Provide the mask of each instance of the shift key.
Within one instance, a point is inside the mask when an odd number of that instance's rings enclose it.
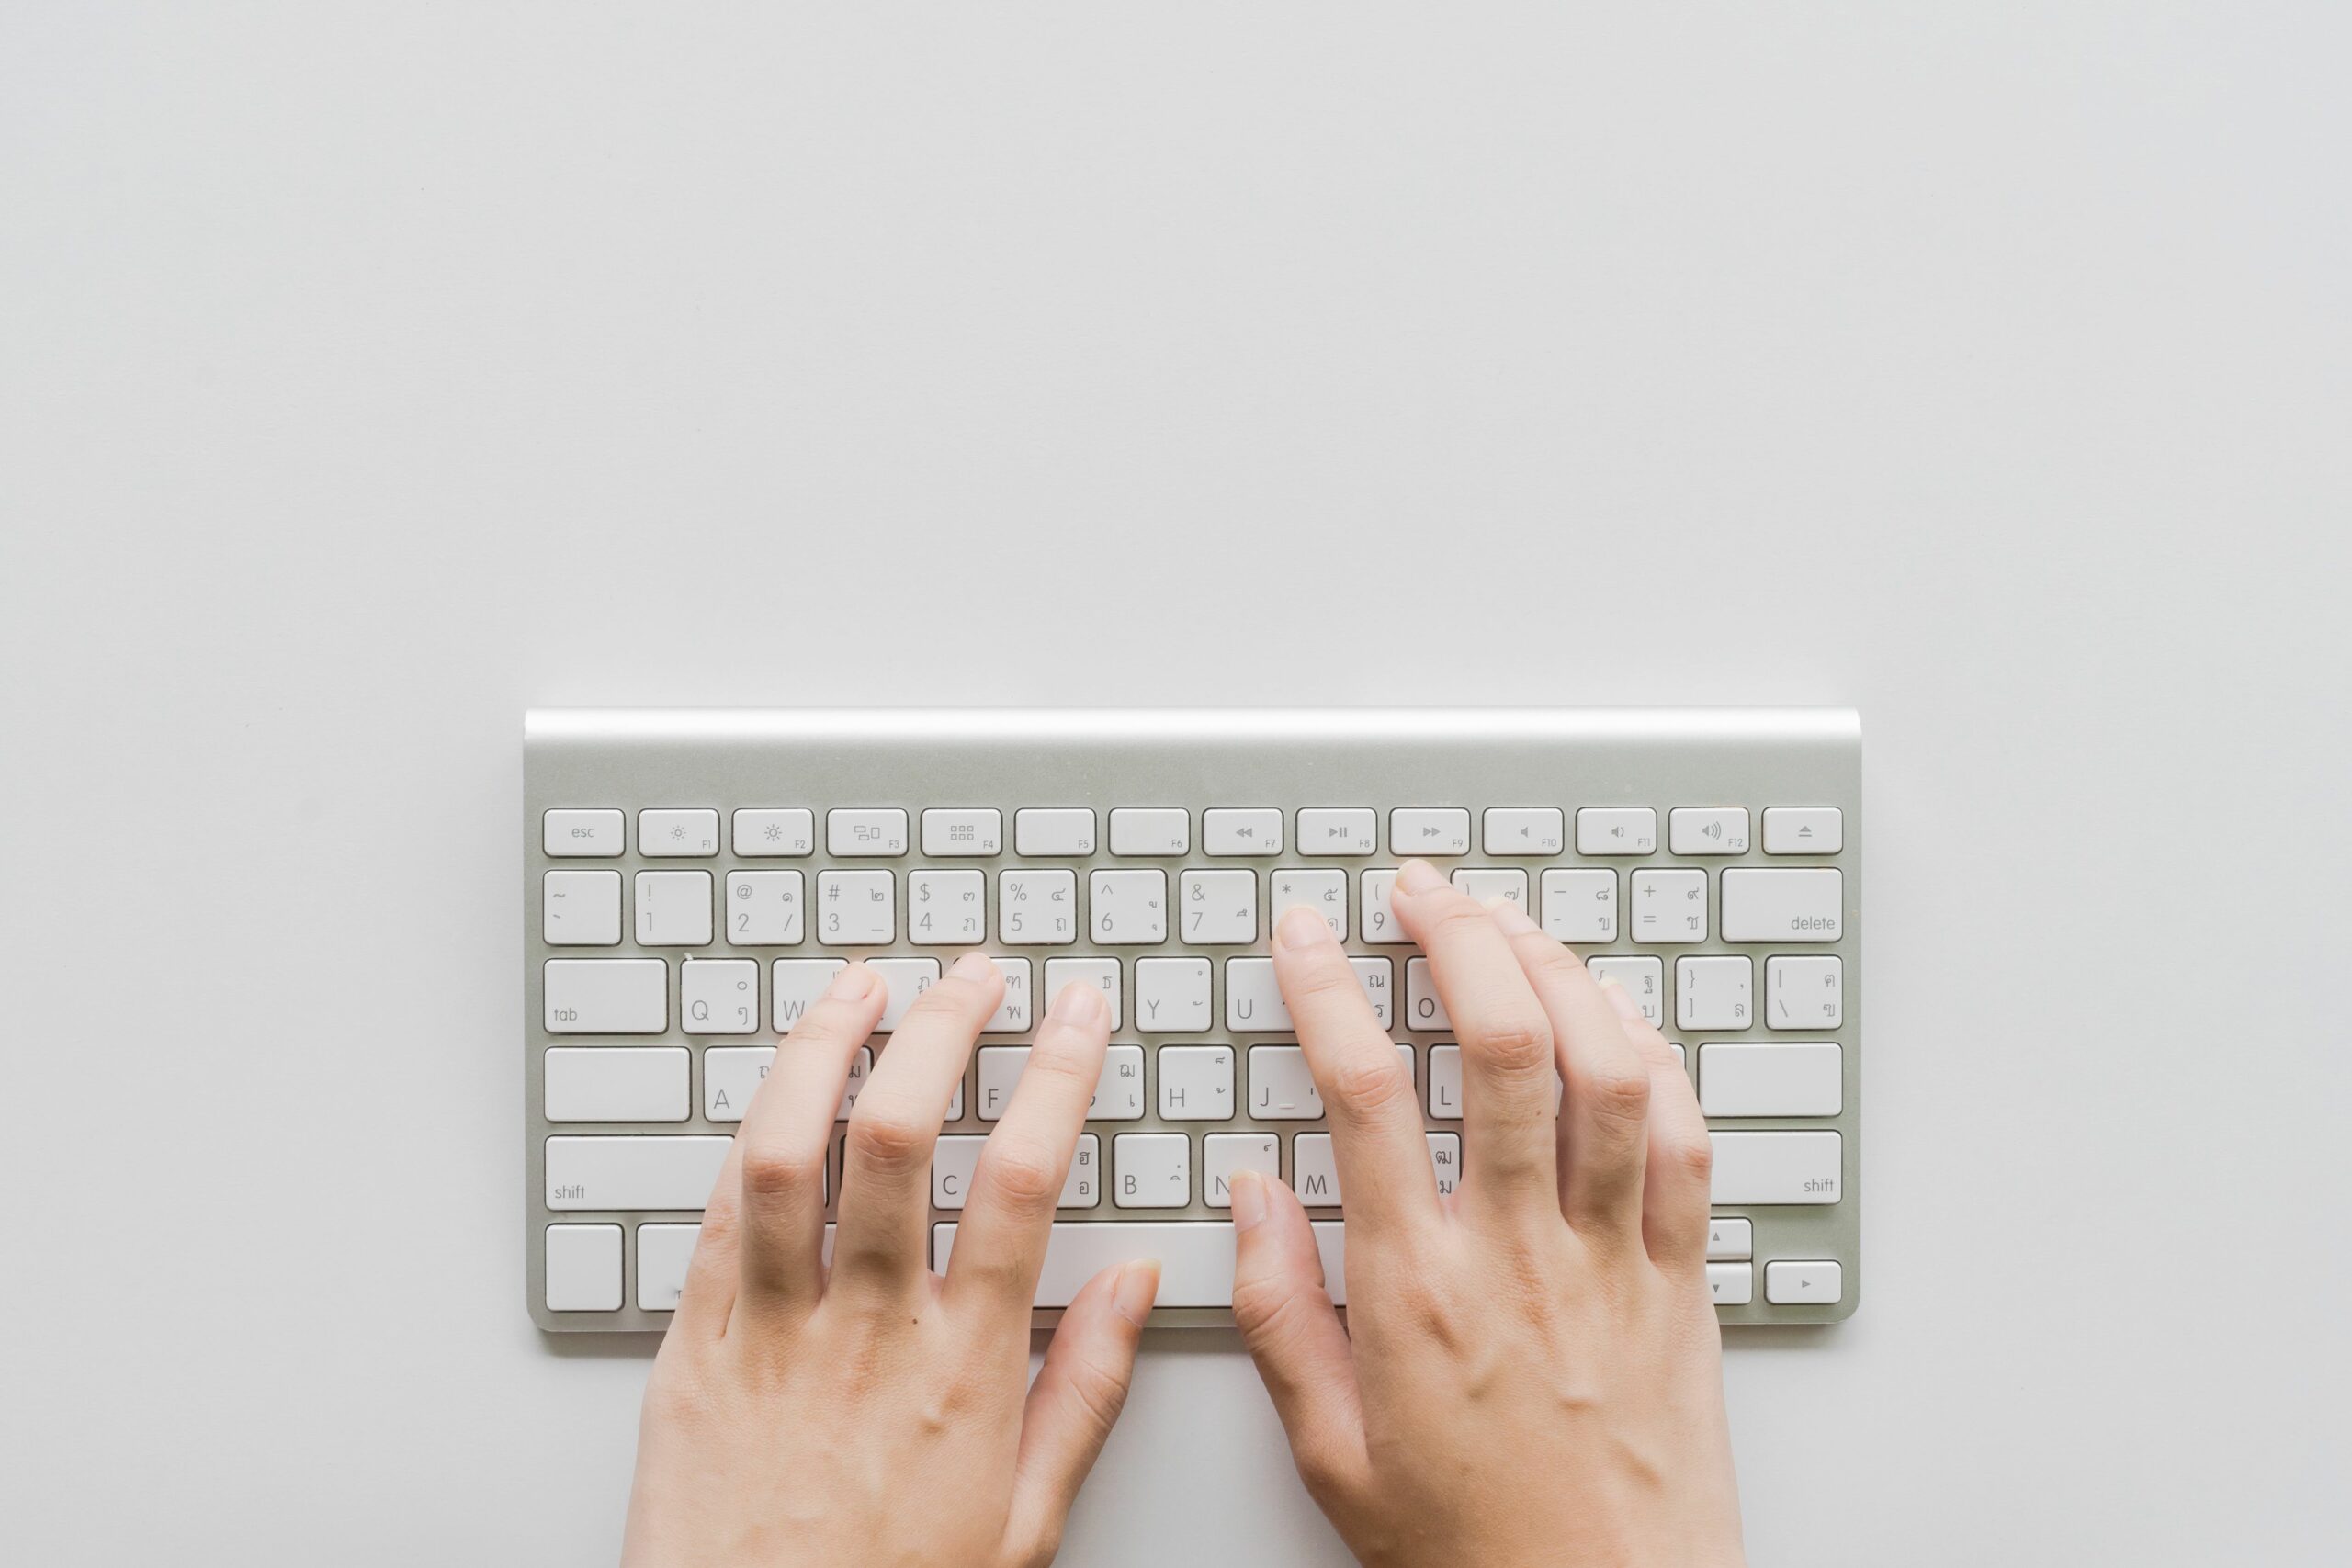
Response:
[[[1841,1199],[1842,1139],[1836,1132],[1713,1133],[1712,1204],[1731,1206],[1835,1204]]]
[[[732,1141],[729,1136],[550,1136],[545,1143],[546,1206],[552,1211],[698,1211],[704,1208]]]

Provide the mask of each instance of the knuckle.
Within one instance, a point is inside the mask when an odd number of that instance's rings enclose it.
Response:
[[[1059,1195],[1064,1180],[1063,1174],[1040,1149],[1019,1145],[989,1150],[987,1172],[989,1183],[1001,1198],[1023,1211],[1050,1207]]]
[[[1430,943],[1459,938],[1488,923],[1491,918],[1483,908],[1457,889],[1450,888],[1436,892],[1424,917]]]
[[[898,1105],[876,1104],[873,1094],[863,1095],[853,1112],[846,1141],[865,1164],[888,1172],[910,1169],[925,1156],[933,1130],[924,1126],[918,1118]]]
[[[1554,1038],[1547,1019],[1531,1008],[1506,1004],[1489,1017],[1482,1018],[1474,1032],[1466,1032],[1464,1043],[1473,1046],[1491,1066],[1513,1073],[1531,1073],[1553,1066]]]
[[[1638,1123],[1646,1119],[1651,1095],[1650,1076],[1636,1064],[1609,1064],[1594,1070],[1587,1078],[1583,1087],[1586,1101],[1597,1120],[1612,1123]]]
[[[743,1190],[752,1198],[768,1199],[794,1196],[814,1189],[822,1180],[824,1155],[821,1145],[813,1148],[782,1143],[745,1151],[741,1177]]]
[[[1333,1072],[1330,1099],[1342,1111],[1360,1120],[1383,1115],[1411,1096],[1411,1081],[1401,1069],[1391,1051],[1385,1046],[1376,1054],[1365,1054],[1341,1062]]]
[[[1662,1151],[1679,1175],[1697,1187],[1704,1189],[1711,1185],[1713,1159],[1712,1141],[1702,1127],[1668,1140]]]

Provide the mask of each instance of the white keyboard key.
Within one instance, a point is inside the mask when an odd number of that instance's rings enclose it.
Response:
[[[983,1033],[1024,1032],[1032,1027],[1034,1012],[1031,964],[1026,958],[991,957],[1004,980],[1004,995],[998,1010],[983,1026]]]
[[[1203,1140],[1203,1202],[1213,1209],[1230,1210],[1231,1204],[1229,1179],[1236,1171],[1253,1168],[1271,1178],[1279,1178],[1279,1139],[1272,1133],[1206,1134]]]
[[[914,945],[976,945],[986,938],[985,873],[976,869],[951,870],[918,869],[907,872],[908,941]]]
[[[1461,1172],[1461,1141],[1458,1134],[1430,1131],[1425,1135],[1439,1196],[1450,1195],[1457,1187]]]
[[[827,812],[827,852],[834,857],[896,857],[905,854],[909,841],[908,813],[902,808],[833,808]]]
[[[985,1135],[947,1134],[937,1139],[932,1167],[932,1205],[945,1212],[964,1209],[973,1177],[988,1140]],[[1101,1192],[1099,1135],[1084,1132],[1076,1148],[1057,1206],[1062,1209],[1082,1210],[1099,1207]]]
[[[1095,942],[1104,946],[1156,944],[1168,940],[1167,874],[1159,869],[1094,870],[1089,875],[1089,932]]]
[[[1529,889],[1526,871],[1516,868],[1482,868],[1464,867],[1455,869],[1451,875],[1452,884],[1467,897],[1483,905],[1500,898],[1525,913],[1529,904]]]
[[[616,1224],[557,1224],[545,1227],[545,1303],[549,1312],[613,1312],[622,1306],[622,1227]]]
[[[1711,1262],[1704,1266],[1713,1301],[1716,1305],[1745,1305],[1751,1302],[1753,1294],[1753,1269],[1751,1263],[1741,1262]]]
[[[1378,1027],[1385,1031],[1394,1027],[1394,1010],[1393,964],[1388,958],[1351,956],[1349,962],[1373,1010]]]
[[[639,946],[702,946],[711,943],[713,932],[713,881],[708,871],[639,871],[635,876],[636,941]]]
[[[1707,874],[1701,870],[1642,870],[1630,874],[1631,940],[1646,944],[1692,944],[1703,942],[1707,935]]]
[[[1327,1133],[1299,1133],[1293,1141],[1293,1189],[1306,1207],[1338,1207],[1340,1201],[1339,1181],[1331,1136]]]
[[[1361,907],[1362,940],[1368,944],[1402,944],[1409,940],[1397,922],[1393,910],[1392,897],[1397,872],[1396,868],[1365,869],[1361,874]]]
[[[639,853],[646,858],[678,857],[708,857],[719,852],[719,818],[717,809],[648,808],[639,811]]]
[[[699,1211],[704,1207],[732,1140],[725,1135],[662,1135],[658,1136],[551,1136],[545,1140],[546,1207],[552,1211]]]
[[[1542,922],[1547,934],[1563,942],[1597,943],[1615,942],[1618,931],[1618,874],[1612,869],[1547,869],[1541,874]]]
[[[649,1224],[637,1226],[638,1258],[636,1301],[640,1310],[650,1312],[675,1311],[682,1298],[685,1278],[701,1229],[700,1224]],[[827,1259],[831,1257],[830,1235],[832,1227],[828,1224]]]
[[[870,1046],[859,1047],[854,1055],[835,1119],[837,1122],[846,1122],[853,1113],[855,1102],[870,1077],[873,1062],[873,1050]],[[960,1120],[961,1087],[959,1083],[956,1098],[956,1103],[948,1119]]]
[[[1302,1048],[1295,1045],[1262,1045],[1252,1047],[1249,1054],[1249,1115],[1256,1121],[1315,1120],[1323,1116],[1323,1104]]]
[[[1434,1120],[1460,1121],[1463,1115],[1463,1097],[1461,1055],[1458,1043],[1434,1044],[1430,1050],[1427,1097],[1428,1114]]]
[[[1765,1293],[1768,1303],[1784,1305],[1807,1304],[1834,1304],[1842,1299],[1842,1268],[1838,1262],[1826,1260],[1773,1260],[1765,1265]]]
[[[1076,942],[1078,922],[1076,873],[1064,869],[1019,869],[998,873],[1000,937],[1009,945],[1067,945]]]
[[[542,832],[542,852],[550,857],[614,857],[624,853],[624,813],[616,808],[559,808],[543,813]]]
[[[1278,807],[1254,807],[1250,808],[1209,808],[1203,815],[1203,842],[1205,854],[1217,857],[1276,855],[1283,852],[1283,812]]]
[[[1746,1218],[1714,1217],[1711,1221],[1705,1258],[1710,1261],[1746,1260],[1752,1257],[1752,1223]]]
[[[1120,960],[1112,957],[1053,958],[1045,962],[1045,993],[1049,1010],[1053,999],[1069,985],[1079,984],[1098,989],[1108,1004],[1111,1015],[1109,1028],[1114,1032],[1124,1027]]]
[[[1163,1046],[1157,1054],[1159,1117],[1164,1121],[1230,1121],[1235,1111],[1234,1053],[1229,1045],[1176,1046]]]
[[[544,1111],[549,1122],[656,1122],[685,1121],[690,1111],[688,1052],[679,1047],[555,1047],[544,1052]]]
[[[1085,1119],[1091,1122],[1139,1120],[1145,1112],[1143,1050],[1136,1044],[1114,1044],[1107,1048],[1104,1065]],[[978,1058],[977,1116],[985,1122],[1000,1120],[1010,1103],[1015,1087],[1028,1059],[1029,1046],[981,1046],[977,1054]]]
[[[799,871],[731,872],[727,875],[724,920],[728,942],[739,946],[797,945],[804,938],[803,877]]]
[[[1361,856],[1374,854],[1376,846],[1377,818],[1372,808],[1342,807],[1301,807],[1297,813],[1297,853],[1309,856]]]
[[[814,814],[809,808],[744,808],[732,813],[732,846],[734,854],[742,858],[805,857],[814,851]]]
[[[1702,1112],[1711,1117],[1785,1116],[1836,1116],[1842,1111],[1842,1053],[1836,1042],[1710,1043],[1699,1050],[1699,1089]]]
[[[1204,1032],[1211,1028],[1212,985],[1211,962],[1204,958],[1139,958],[1136,964],[1136,1026],[1143,1032],[1159,1033]]]
[[[1764,850],[1767,854],[1834,855],[1842,850],[1842,812],[1837,807],[1769,807],[1764,814]]]
[[[622,879],[617,870],[549,871],[542,877],[542,935],[546,944],[571,946],[616,946],[621,940]]]
[[[1753,961],[1744,956],[1682,957],[1677,960],[1677,1028],[1687,1031],[1737,1031],[1748,1028],[1753,1019]]]
[[[821,996],[836,974],[847,965],[844,959],[779,959],[771,965],[771,1022],[777,1033],[786,1033]]]
[[[776,1047],[771,1046],[711,1047],[703,1053],[703,1119],[715,1123],[741,1122],[755,1091],[769,1071]]]
[[[1015,825],[1016,851],[1020,855],[1035,857],[1090,856],[1095,850],[1095,814],[1091,808],[1028,808],[1016,811]]]
[[[1599,955],[1588,958],[1586,966],[1597,982],[1613,978],[1635,999],[1645,1019],[1655,1027],[1665,1028],[1665,986],[1663,960],[1656,957],[1634,957],[1617,955]]]
[[[1225,978],[1225,1028],[1237,1032],[1292,1032],[1295,1027],[1277,982],[1271,958],[1234,958],[1227,961]]]
[[[1399,857],[1444,857],[1466,853],[1470,846],[1470,812],[1464,807],[1396,807],[1389,813],[1389,845],[1392,853]]]
[[[1270,927],[1278,927],[1283,917],[1291,908],[1306,906],[1319,915],[1340,942],[1347,940],[1347,872],[1339,869],[1318,870],[1297,868],[1279,868],[1272,874],[1270,883],[1271,898]]]
[[[547,1032],[560,1034],[661,1034],[668,1029],[668,968],[664,959],[546,960],[543,968],[544,1027]]]
[[[1114,855],[1148,857],[1182,856],[1190,849],[1189,813],[1185,807],[1122,807],[1111,812],[1111,849]]]
[[[680,1004],[683,1032],[690,1035],[745,1034],[756,1032],[759,1021],[758,962],[749,959],[687,959],[680,965]]]
[[[1551,856],[1561,852],[1565,844],[1564,813],[1557,807],[1488,807],[1482,815],[1482,848],[1487,856]]]
[[[1421,956],[1412,956],[1407,961],[1407,987],[1406,1029],[1417,1032],[1448,1031],[1453,1024],[1434,985],[1428,960]]]
[[[1194,945],[1246,945],[1258,941],[1257,873],[1247,870],[1191,870],[1180,874],[1181,940]]]
[[[1190,1136],[1182,1134],[1125,1134],[1113,1139],[1115,1177],[1113,1200],[1119,1208],[1135,1209],[1187,1207],[1191,1201]]]
[[[1081,1289],[1106,1267],[1145,1258],[1160,1263],[1160,1278],[1156,1305],[1167,1308],[1230,1306],[1236,1248],[1231,1224],[1224,1222],[1075,1222],[1052,1226],[1034,1304],[1040,1308],[1067,1308]],[[1344,1238],[1341,1222],[1316,1222],[1312,1228],[1335,1305],[1345,1304]],[[958,1224],[942,1221],[933,1226],[933,1269],[943,1273],[949,1269]]]
[[[1766,1026],[1775,1030],[1827,1030],[1840,1027],[1842,1020],[1842,959],[1832,955],[1773,956],[1766,959]]]
[[[921,816],[922,853],[931,857],[989,857],[1002,853],[1001,812],[996,808],[979,807],[926,808]]]
[[[824,946],[846,947],[887,945],[896,940],[894,874],[888,870],[820,871],[817,879],[816,900],[818,942]]]
[[[1838,1132],[1715,1132],[1711,1134],[1713,1156],[1711,1201],[1714,1205],[1741,1207],[1773,1204],[1824,1205],[1840,1201],[1842,1141]]]
[[[1731,855],[1746,853],[1749,846],[1749,815],[1745,807],[1676,807],[1669,812],[1669,849],[1673,854],[1691,856]]]
[[[1649,854],[1657,850],[1656,810],[1646,807],[1584,807],[1577,812],[1577,852],[1589,856]]]
[[[915,1001],[941,977],[941,963],[935,958],[877,957],[866,961],[867,966],[888,987],[888,998],[876,1030],[876,1033],[892,1032],[898,1028]]]
[[[1842,928],[1842,875],[1836,868],[1728,868],[1721,874],[1723,941],[1735,942],[1827,942],[1838,940]]]

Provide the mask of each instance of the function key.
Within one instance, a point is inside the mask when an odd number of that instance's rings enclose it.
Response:
[[[908,844],[908,814],[903,808],[834,808],[827,813],[828,852],[835,857],[894,857],[905,854]]]
[[[1185,854],[1190,848],[1189,812],[1183,807],[1114,808],[1111,813],[1111,852],[1116,856],[1174,856]]]
[[[1096,828],[1094,811],[1090,808],[1028,808],[1016,812],[1016,851],[1023,856],[1081,856],[1094,853]]]
[[[1842,812],[1837,807],[1771,807],[1764,812],[1764,850],[1767,854],[1838,854],[1842,847]]]
[[[814,813],[808,808],[755,808],[736,810],[732,816],[732,846],[734,854],[742,858],[807,856],[814,852]]]
[[[1669,850],[1673,854],[1693,856],[1745,854],[1749,843],[1749,818],[1746,807],[1679,807],[1669,812]]]
[[[1563,811],[1553,807],[1495,807],[1485,810],[1482,821],[1483,852],[1489,856],[1546,856],[1560,853],[1565,844]]]
[[[1303,855],[1328,856],[1363,856],[1374,853],[1376,843],[1376,814],[1370,808],[1301,808],[1297,813],[1298,852]]]
[[[616,808],[562,808],[545,811],[543,818],[543,852],[549,857],[612,857],[623,853],[624,813]]]
[[[986,857],[1002,853],[1001,812],[995,808],[926,808],[922,814],[922,848],[927,857]]]
[[[1392,853],[1400,856],[1447,856],[1466,853],[1470,843],[1470,814],[1466,808],[1420,807],[1397,807],[1389,814],[1389,841]]]
[[[1648,854],[1655,852],[1657,832],[1656,810],[1645,807],[1585,807],[1577,812],[1577,852],[1590,856]]]
[[[683,857],[707,857],[719,852],[719,817],[716,809],[643,809],[639,814],[639,854],[650,858]]]
[[[1210,808],[1203,814],[1204,852],[1210,856],[1261,856],[1281,853],[1283,847],[1283,814],[1279,807],[1258,808]]]

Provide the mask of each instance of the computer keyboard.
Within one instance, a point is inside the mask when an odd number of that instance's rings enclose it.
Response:
[[[857,1055],[830,1155],[836,1196],[844,1119],[904,1009],[965,949],[989,953],[1008,983],[950,1111],[932,1169],[933,1267],[944,1269],[980,1141],[1003,1110],[1046,1001],[1072,980],[1101,987],[1115,1019],[1107,1063],[1065,1189],[1036,1303],[1048,1319],[1102,1265],[1147,1254],[1163,1260],[1159,1325],[1228,1324],[1233,1256],[1227,1178],[1252,1167],[1288,1179],[1308,1209],[1335,1297],[1344,1305],[1344,1229],[1329,1134],[1265,952],[1272,923],[1295,904],[1317,908],[1343,940],[1375,1013],[1413,1070],[1436,1184],[1450,1190],[1462,1163],[1460,1054],[1426,968],[1388,912],[1399,861],[1428,858],[1479,899],[1509,898],[1639,999],[1692,1073],[1715,1145],[1708,1277],[1724,1323],[1820,1323],[1849,1315],[1858,1299],[1860,721],[1845,710],[537,711],[526,716],[524,1061],[528,1303],[548,1330],[659,1330],[676,1303],[704,1200],[777,1043],[844,962],[863,958],[888,979],[891,1000],[872,1046]]]

